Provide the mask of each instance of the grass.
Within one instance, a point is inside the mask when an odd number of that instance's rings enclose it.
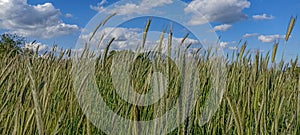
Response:
[[[220,107],[210,121],[204,125],[200,126],[201,113],[208,93],[212,86],[213,65],[211,63],[215,61],[209,57],[212,52],[204,50],[204,55],[197,59],[197,69],[199,73],[199,93],[200,97],[197,100],[196,105],[188,119],[179,127],[169,134],[236,134],[240,135],[247,134],[300,134],[300,121],[299,117],[300,103],[300,80],[297,59],[287,63],[283,61],[276,62],[275,58],[277,50],[278,43],[274,43],[274,48],[271,55],[262,56],[258,51],[255,55],[245,52],[247,47],[246,42],[239,50],[235,52],[231,58],[227,58],[227,62],[225,66],[227,72],[225,92]],[[104,134],[101,130],[95,127],[86,117],[79,105],[77,101],[73,83],[72,73],[74,68],[72,66],[71,51],[61,51],[58,57],[54,54],[57,52],[49,52],[46,58],[40,58],[36,56],[16,55],[13,57],[0,57],[0,134],[13,134],[17,135],[30,134]],[[167,111],[173,107],[176,103],[174,99],[178,98],[180,81],[178,69],[176,69],[168,58],[159,57],[162,66],[153,67],[147,59],[149,53],[138,55],[136,63],[131,69],[133,81],[132,84],[137,92],[144,93],[148,91],[150,86],[147,83],[146,75],[152,72],[154,68],[169,76],[168,93],[163,98],[153,105],[144,107],[140,106],[132,105],[123,101],[114,90],[111,77],[109,72],[113,61],[112,56],[120,52],[108,52],[110,43],[108,44],[104,56],[99,56],[95,65],[95,70],[97,85],[102,88],[100,92],[108,106],[116,113],[125,118],[133,120],[150,120],[163,115]],[[126,133],[141,134],[138,125],[132,127],[128,127],[126,131],[115,131],[116,133],[121,132]],[[169,32],[168,53],[170,55],[172,31]],[[150,19],[146,26],[150,26]],[[144,39],[148,35],[144,32]],[[157,48],[161,49],[161,42]],[[162,36],[166,33],[162,31]],[[145,32],[149,31],[146,27]]]

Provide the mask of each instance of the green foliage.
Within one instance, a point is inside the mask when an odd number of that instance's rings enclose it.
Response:
[[[9,56],[13,56],[17,54],[20,54],[22,49],[21,47],[25,45],[25,38],[16,34],[13,34],[5,33],[1,35],[0,36],[0,55],[2,55],[2,56],[6,54],[6,55],[9,54]]]

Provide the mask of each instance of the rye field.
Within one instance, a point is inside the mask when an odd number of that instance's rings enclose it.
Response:
[[[200,119],[207,96],[212,86],[212,76],[214,73],[213,64],[215,61],[209,57],[214,50],[199,49],[203,54],[195,60],[200,81],[197,83],[199,96],[188,118],[169,134],[235,134],[239,135],[266,134],[289,134],[296,135],[300,134],[300,72],[298,66],[298,57],[288,61],[274,59],[278,54],[277,49],[280,44],[274,42],[274,47],[265,55],[259,52],[254,54],[247,51],[247,43],[241,45],[239,49],[226,57],[223,69],[226,73],[224,93],[219,107],[209,121],[203,125],[199,124]],[[81,87],[82,84],[74,85],[74,79],[73,75],[75,67],[72,56],[77,54],[70,50],[64,50],[54,49],[45,54],[46,57],[39,57],[37,53],[25,54],[19,54],[3,53],[0,57],[0,134],[24,135],[43,134],[106,134],[91,123],[78,103],[77,94],[74,87]],[[169,75],[168,93],[156,104],[149,106],[139,106],[126,103],[118,96],[114,88],[110,72],[113,61],[112,56],[121,52],[109,50],[109,43],[102,55],[96,57],[94,65],[95,71],[95,81],[104,100],[112,111],[125,118],[134,121],[144,121],[153,119],[160,116],[181,101],[176,101],[180,92],[180,74],[175,66],[170,61],[168,57],[159,57],[163,66],[158,66],[154,67],[151,63],[152,59],[147,58],[152,53],[146,53],[138,55],[135,62],[130,69],[131,74],[132,84],[138,93],[147,93],[150,86],[147,82],[147,75],[151,73],[154,68],[158,69],[165,75]],[[118,130],[114,133],[125,134],[142,134],[138,126],[128,126],[124,131]],[[292,30],[292,26],[287,32],[288,38]],[[133,52],[127,52],[128,55]],[[156,109],[160,107],[164,109]]]

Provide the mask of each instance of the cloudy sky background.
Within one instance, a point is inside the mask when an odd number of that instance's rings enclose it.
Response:
[[[221,39],[221,46],[229,52],[238,48],[238,44],[240,40],[248,42],[248,48],[252,50],[258,50],[266,52],[271,50],[275,41],[280,41],[280,45],[279,50],[282,51],[284,47],[284,39],[287,27],[291,16],[299,15],[300,4],[300,0],[274,0],[270,1],[266,0],[253,0],[251,1],[245,0],[181,0],[187,3],[183,14],[191,14],[194,16],[188,21],[188,25],[199,25],[208,20],[212,26],[212,28]],[[64,48],[74,48],[80,33],[93,16],[100,12],[106,11],[107,7],[119,1],[117,0],[78,0],[74,1],[60,0],[0,0],[0,33],[8,32],[20,34],[26,37],[28,41],[38,40],[37,44],[45,46],[50,46],[56,44]],[[140,3],[129,3],[115,6],[114,10],[125,15],[130,14],[140,14],[151,13],[153,8],[172,4],[175,0],[140,0]],[[293,32],[287,45],[285,54],[287,59],[294,57],[300,54],[300,23],[297,21]],[[118,36],[122,37],[123,41],[131,39],[136,40],[139,30],[127,31],[131,29],[127,28],[118,30]],[[203,14],[203,16],[196,15],[194,8]],[[141,22],[141,28],[145,22]],[[178,39],[183,38],[179,36]]]

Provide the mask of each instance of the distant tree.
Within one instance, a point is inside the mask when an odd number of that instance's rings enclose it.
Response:
[[[1,35],[0,36],[0,53],[1,55],[6,54],[10,54],[10,56],[14,56],[14,55],[22,53],[22,46],[26,45],[25,44],[25,38],[16,34],[13,34],[5,33]]]

